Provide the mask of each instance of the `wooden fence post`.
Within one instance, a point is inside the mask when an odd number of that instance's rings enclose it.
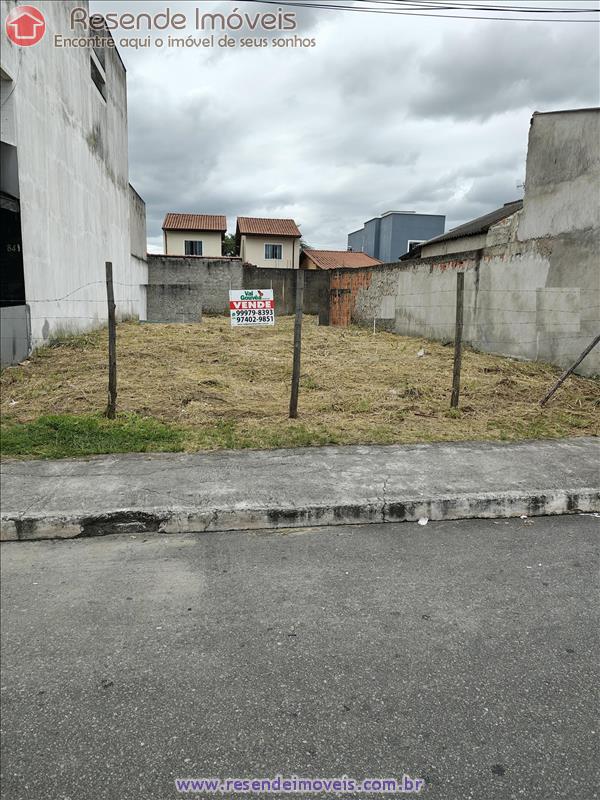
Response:
[[[464,272],[457,272],[457,279],[456,302],[456,315],[454,345],[454,355],[453,376],[451,402],[451,408],[457,408],[459,399],[460,387],[460,376],[461,370],[462,348],[463,317],[464,297]]]
[[[296,271],[296,287],[295,310],[293,362],[291,391],[289,411],[289,418],[297,418],[298,397],[301,365],[301,346],[302,324],[303,304],[304,282],[304,272],[301,268]]]
[[[588,354],[600,341],[600,335],[598,335],[585,349],[578,358],[568,369],[564,371],[556,382],[538,404],[543,407],[545,404],[553,395],[566,379],[583,360]]]
[[[106,416],[110,419],[114,419],[116,415],[117,381],[116,340],[116,308],[114,300],[112,269],[112,262],[105,262],[108,311],[108,402],[106,412]]]

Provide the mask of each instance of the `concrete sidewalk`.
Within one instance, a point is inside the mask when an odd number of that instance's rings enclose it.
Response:
[[[335,524],[413,521],[425,516],[433,520],[554,514],[600,511],[599,439],[582,438],[514,443],[445,443],[405,446],[361,446],[310,448],[264,451],[234,451],[194,454],[126,454],[79,460],[8,462],[2,468],[2,536],[4,540],[89,536],[112,533],[205,531],[280,528]]]

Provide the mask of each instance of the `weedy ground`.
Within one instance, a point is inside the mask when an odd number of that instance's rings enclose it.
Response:
[[[266,448],[311,445],[365,443],[405,443],[459,440],[510,440],[599,434],[600,430],[600,380],[571,376],[544,409],[537,403],[561,371],[549,364],[524,362],[465,349],[463,356],[460,407],[456,411],[449,408],[454,348],[436,342],[355,327],[344,328],[319,326],[313,317],[304,318],[299,409],[298,420],[288,420],[294,318],[279,317],[274,328],[232,329],[226,317],[205,317],[201,324],[162,325],[127,322],[118,325],[118,419],[111,421],[105,418],[107,376],[106,329],[71,337],[35,352],[25,363],[2,371],[2,454],[11,457],[67,457],[112,452],[180,451],[226,448]]]

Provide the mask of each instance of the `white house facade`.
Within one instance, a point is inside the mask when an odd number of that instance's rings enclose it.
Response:
[[[168,255],[214,257],[221,257],[222,253],[223,240],[227,227],[226,217],[222,215],[196,214],[168,212],[163,223],[164,253]]]
[[[259,267],[270,268],[298,269],[300,258],[300,245],[301,233],[293,219],[277,219],[237,217],[236,238],[237,249],[242,261]]]

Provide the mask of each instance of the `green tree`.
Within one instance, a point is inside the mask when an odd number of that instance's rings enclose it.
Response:
[[[222,252],[224,256],[236,256],[236,240],[234,234],[225,234],[223,242],[223,247]]]

